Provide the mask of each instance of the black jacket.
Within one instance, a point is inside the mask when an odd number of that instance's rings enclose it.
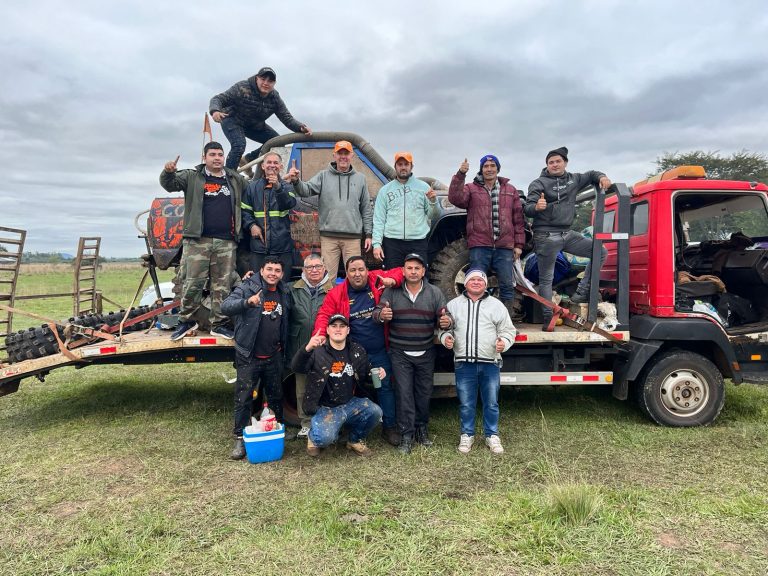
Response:
[[[221,304],[221,312],[225,315],[234,318],[235,330],[235,348],[238,353],[248,357],[252,355],[262,315],[263,303],[255,307],[248,305],[247,300],[263,289],[263,281],[260,274],[256,273],[234,288],[232,292]],[[281,318],[281,334],[282,354],[285,355],[291,304],[291,298],[287,286],[281,281],[276,287],[280,294],[283,311]]]
[[[332,365],[336,359],[333,353],[329,342],[307,353],[304,347],[299,349],[293,359],[292,367],[295,372],[307,374],[305,394],[302,406],[305,413],[311,415],[317,412],[318,406],[335,407],[345,404],[355,396],[371,398],[372,394],[365,386],[370,383],[370,372],[371,368],[367,354],[362,346],[347,339],[346,347],[348,362],[352,365],[354,374],[354,384],[350,386],[344,384],[345,380],[329,377]]]
[[[533,181],[529,186],[524,208],[525,216],[532,218],[532,225],[534,232],[556,232],[568,230],[572,224],[576,214],[576,195],[582,190],[590,186],[598,186],[601,177],[606,176],[600,171],[591,171],[584,173],[565,173],[559,177],[551,176],[545,167],[539,178]],[[535,205],[543,194],[547,202],[547,208],[542,211],[535,211]]]
[[[295,119],[288,110],[277,90],[272,90],[267,96],[262,96],[256,83],[256,75],[248,79],[238,82],[224,92],[215,96],[210,100],[209,109],[211,114],[217,111],[230,115],[241,125],[262,129],[265,125],[265,121],[274,113],[282,123],[293,132],[300,132],[304,124]]]
[[[280,254],[293,251],[293,242],[291,236],[290,209],[296,206],[296,199],[292,183],[279,180],[280,187],[276,190],[265,188],[267,182],[264,177],[249,183],[245,191],[241,205],[242,209],[243,230],[250,240],[250,251],[262,254]],[[251,235],[250,230],[254,224],[260,227],[267,244],[260,239]]]

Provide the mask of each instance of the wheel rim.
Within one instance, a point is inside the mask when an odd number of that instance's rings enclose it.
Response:
[[[709,384],[704,376],[694,370],[676,370],[665,377],[660,387],[660,398],[663,405],[671,412],[682,417],[691,417],[696,415],[706,408],[710,400],[711,393]]]

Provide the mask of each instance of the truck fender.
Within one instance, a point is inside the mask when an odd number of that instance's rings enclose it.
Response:
[[[630,352],[617,360],[614,370],[614,382],[612,388],[612,395],[619,400],[627,400],[629,391],[629,381],[635,380],[647,362],[662,346],[663,342],[659,340],[633,340],[630,341]]]

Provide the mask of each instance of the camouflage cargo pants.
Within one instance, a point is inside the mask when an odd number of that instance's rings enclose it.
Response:
[[[232,280],[232,273],[235,267],[236,242],[232,241],[205,237],[197,239],[183,238],[183,263],[184,277],[182,290],[181,309],[179,315],[181,321],[188,321],[203,301],[203,292],[210,278],[210,323],[212,327],[225,323],[228,319],[220,313],[221,303],[231,292]]]

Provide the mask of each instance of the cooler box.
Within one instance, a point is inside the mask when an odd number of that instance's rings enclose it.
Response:
[[[252,426],[247,426],[243,432],[243,438],[246,450],[247,459],[251,463],[260,463],[278,460],[282,458],[284,447],[284,442],[285,430],[283,426],[278,430],[274,430],[267,432],[256,431]]]

